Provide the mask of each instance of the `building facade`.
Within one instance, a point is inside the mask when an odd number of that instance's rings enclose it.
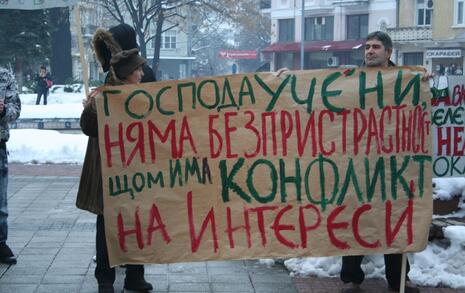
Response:
[[[160,64],[156,74],[158,80],[179,79],[187,78],[191,76],[191,64],[195,57],[190,57],[190,45],[188,33],[183,28],[188,24],[182,23],[176,26],[167,22],[162,30],[173,27],[162,34],[160,53]],[[83,37],[84,51],[88,65],[88,75],[90,80],[103,80],[103,74],[100,66],[94,55],[92,48],[92,37],[98,27],[109,28],[118,24],[101,5],[91,2],[82,1],[80,5],[81,13],[81,29]],[[82,68],[77,38],[75,12],[70,12],[70,19],[72,42],[73,78],[78,81],[83,79]],[[152,64],[154,49],[154,40],[153,39],[146,45],[147,53],[147,62],[150,67]],[[154,26],[149,29],[155,33],[156,26]],[[130,19],[128,15],[126,23],[130,24]]]
[[[73,79],[79,81],[83,81],[83,70],[80,58],[80,51],[78,43],[76,17],[74,9],[80,8],[80,20],[81,26],[80,28],[82,33],[85,57],[88,65],[88,74],[89,80],[99,80],[102,72],[101,68],[93,53],[92,46],[92,37],[98,27],[109,27],[114,25],[114,21],[111,20],[105,12],[103,7],[94,3],[82,1],[79,6],[75,6],[70,13],[71,41],[72,69]]]
[[[304,0],[304,12],[302,18],[302,0],[272,0],[270,12],[271,16],[271,45],[263,50],[263,54],[268,55],[271,61],[271,66],[273,70],[284,67],[292,69],[299,69],[301,64],[301,40],[304,40],[304,59],[303,65],[304,69],[313,69],[343,66],[358,66],[362,64],[363,58],[363,47],[364,39],[369,32],[377,30],[385,30],[396,25],[396,0]]]
[[[195,58],[190,53],[190,45],[189,34],[182,29],[183,26],[177,26],[167,30],[162,34],[160,52],[160,63],[156,75],[158,80],[183,79],[192,76],[192,63]],[[152,64],[154,49],[154,41],[147,43],[147,59],[150,65]],[[164,29],[174,26],[169,23],[165,25]]]
[[[401,65],[421,65],[426,67],[429,72],[434,72],[438,75],[463,75],[465,46],[465,0],[400,0],[398,10],[399,19],[397,28],[388,29],[397,51],[397,63]]]

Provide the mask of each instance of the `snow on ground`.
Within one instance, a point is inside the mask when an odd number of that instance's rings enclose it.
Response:
[[[415,282],[422,285],[435,286],[441,285],[454,288],[465,288],[465,227],[459,226],[451,226],[444,228],[445,237],[450,240],[450,247],[441,242],[434,242],[429,244],[425,250],[419,253],[413,254],[413,261],[409,277]]]
[[[409,276],[414,283],[421,285],[436,286],[441,285],[456,288],[465,288],[465,227],[452,226],[445,228],[444,234],[448,239],[441,241],[430,242],[425,250],[419,253],[409,254],[411,268]],[[82,163],[86,149],[87,137],[82,134],[64,134],[57,131],[25,129],[27,130],[11,130],[11,136],[8,146],[10,154],[10,162],[33,163]],[[49,97],[49,105],[35,105],[36,95],[32,94],[20,95],[23,105],[21,118],[78,118],[82,110],[82,100],[84,95],[80,93],[65,93],[62,87],[58,87]],[[285,264],[292,274],[307,275],[313,275],[323,277],[338,277],[341,265],[341,257],[312,257],[314,258],[286,259]],[[454,195],[465,197],[465,178],[434,178],[433,183],[433,197],[443,200],[449,199]],[[384,278],[384,258],[380,255],[368,256],[364,259],[362,267],[368,277]],[[465,204],[461,204],[461,209],[453,216],[465,216]],[[265,259],[259,262],[265,265],[272,265],[275,260]]]
[[[20,117],[21,119],[32,118],[79,118],[82,111],[82,101],[85,96],[83,93],[65,93],[62,87],[58,86],[54,86],[55,88],[54,92],[50,93],[47,99],[48,104],[43,106],[43,98],[40,105],[35,105],[36,101],[36,94],[22,94],[21,97],[22,109]]]
[[[82,164],[87,144],[87,137],[82,134],[64,134],[57,131],[51,130],[21,129],[15,129],[10,131],[10,139],[8,143],[8,149],[10,154],[9,159],[10,162],[25,163],[69,163]]]
[[[444,286],[454,288],[465,288],[465,227],[457,226],[450,226],[443,229],[447,240],[430,242],[424,251],[417,253],[408,254],[410,265],[410,270],[409,277],[413,283],[423,286]],[[295,258],[285,261],[286,266],[294,275],[312,275],[320,277],[339,277],[342,262],[340,257],[316,257],[312,258]],[[367,278],[385,278],[384,265],[384,259],[382,255],[365,256],[362,266]]]

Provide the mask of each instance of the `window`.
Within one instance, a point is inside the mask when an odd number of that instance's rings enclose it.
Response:
[[[431,26],[432,20],[432,10],[433,4],[432,0],[416,0],[417,6],[417,25],[420,26]]]
[[[161,48],[166,49],[176,49],[176,31],[171,31],[171,30],[164,33],[163,33],[162,37],[162,41]]]
[[[348,15],[347,18],[347,39],[350,40],[358,40],[366,38],[366,37],[368,33],[368,15]]]
[[[421,52],[410,52],[408,53],[403,53],[403,65],[411,65],[409,66],[418,65],[423,65],[423,53]]]
[[[456,0],[455,11],[455,24],[458,25],[465,25],[464,17],[465,11],[465,0]]]
[[[283,42],[287,42],[294,41],[294,19],[280,19],[278,22],[278,26],[279,34],[278,41]]]
[[[305,41],[333,40],[334,22],[334,16],[323,16],[325,17],[319,16],[321,17],[313,17],[305,18]]]

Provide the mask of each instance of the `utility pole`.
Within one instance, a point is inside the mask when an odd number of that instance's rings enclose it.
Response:
[[[192,33],[193,35],[192,26],[192,15],[191,10],[188,6],[187,11],[187,46],[187,57],[191,57],[192,53]],[[192,64],[193,60],[187,59],[186,77],[192,77]]]
[[[304,41],[305,31],[304,33],[305,25],[305,0],[301,0],[301,38],[300,57],[300,69],[303,70],[304,68]]]

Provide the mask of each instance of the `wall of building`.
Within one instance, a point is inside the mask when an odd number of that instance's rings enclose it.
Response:
[[[399,15],[399,27],[412,27],[416,26],[416,19],[415,15],[416,15],[415,9],[416,5],[415,6],[416,0],[400,0]]]
[[[369,15],[369,27],[368,31],[371,32],[381,30],[385,28],[389,28],[396,27],[396,20],[397,16],[396,7],[396,0],[379,0],[377,1],[373,1],[370,6],[368,11]]]
[[[433,40],[445,40],[450,39],[455,37],[457,33],[464,31],[464,29],[454,28],[454,13],[455,5],[454,0],[435,0],[434,4],[433,21]]]

